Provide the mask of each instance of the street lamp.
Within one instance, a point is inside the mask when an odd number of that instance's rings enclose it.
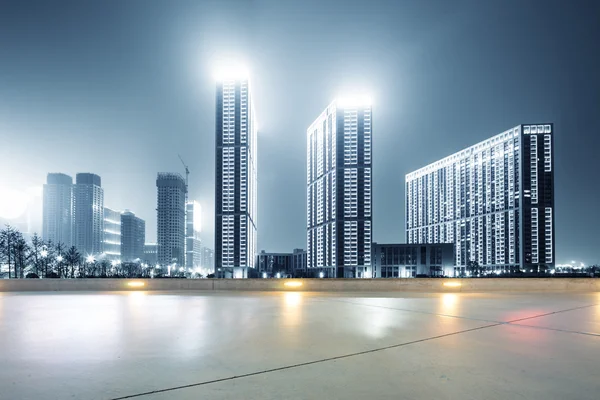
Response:
[[[86,262],[89,263],[93,263],[95,260],[93,256],[92,255],[88,255],[86,258]]]
[[[60,255],[56,257],[56,259],[59,263],[63,261],[64,259],[62,255]]]

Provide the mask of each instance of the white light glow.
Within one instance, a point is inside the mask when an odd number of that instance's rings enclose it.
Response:
[[[372,105],[372,101],[370,96],[349,96],[347,97],[338,97],[336,100],[337,105],[340,107],[368,107]]]
[[[324,272],[320,271],[322,272],[319,272],[319,278],[324,278]]]
[[[60,255],[59,256],[58,255],[56,259],[58,262],[62,262],[64,258]]]
[[[15,219],[23,215],[27,210],[28,203],[29,197],[26,193],[19,191],[11,189],[2,189],[2,196],[0,196],[0,218],[9,219]]]
[[[249,78],[249,71],[245,66],[237,64],[239,65],[222,66],[217,68],[214,73],[214,77],[216,81],[235,80],[245,80]]]
[[[89,263],[93,263],[95,261],[93,256],[92,255],[88,255],[86,258],[86,262]]]

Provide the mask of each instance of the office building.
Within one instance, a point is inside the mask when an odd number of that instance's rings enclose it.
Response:
[[[127,210],[120,215],[121,241],[121,259],[125,262],[145,261],[145,221],[137,216],[132,212]]]
[[[466,266],[470,263],[476,263],[481,267],[497,272],[518,270],[541,271],[553,268],[555,260],[554,225],[553,150],[553,124],[520,125],[484,141],[406,175],[406,235],[408,243],[455,243],[455,262],[457,266]]]
[[[143,261],[148,264],[152,266],[156,266],[158,262],[157,251],[157,247],[158,247],[157,243],[145,243],[144,246],[144,254]]]
[[[73,212],[73,182],[72,177],[61,173],[48,173],[47,180],[43,187],[43,215],[42,238],[46,241],[50,241],[55,244],[61,243],[67,248],[71,246],[72,242]]]
[[[95,255],[100,254],[103,250],[104,228],[104,194],[101,184],[101,179],[98,175],[90,173],[78,173],[76,176],[76,183],[74,187],[74,209],[73,243],[82,255]]]
[[[421,276],[462,276],[465,272],[464,267],[455,267],[454,262],[454,245],[450,243],[436,244],[381,244],[373,243],[372,250],[372,262],[373,270],[365,276],[367,277],[380,278],[406,278]]]
[[[189,270],[200,267],[202,259],[201,248],[201,241],[200,237],[201,231],[201,207],[199,203],[195,201],[191,201],[186,204],[187,215],[186,216],[186,266]]]
[[[372,117],[370,102],[366,99],[340,99],[330,104],[310,126],[307,131],[307,255],[308,270],[314,275],[317,271],[325,277],[361,277],[371,268],[372,214]]]
[[[201,268],[207,272],[208,273],[212,273],[215,271],[214,264],[214,253],[212,249],[208,247],[204,246],[203,246],[201,250]]]
[[[257,268],[260,275],[264,277],[276,277],[280,278],[285,277],[293,277],[293,257],[292,253],[268,253],[263,250],[257,255]]]
[[[303,249],[294,249],[292,255],[292,273],[294,277],[307,277],[307,251]]]
[[[179,267],[184,266],[185,260],[185,208],[186,186],[185,180],[180,174],[174,173],[158,173],[156,184],[157,188],[157,260],[160,265],[164,267],[174,264]]]
[[[104,206],[103,237],[103,253],[108,260],[121,260],[121,247],[122,243],[121,228],[121,212],[105,207]]]
[[[248,276],[248,268],[254,268],[256,259],[257,211],[257,174],[256,165],[257,143],[257,129],[249,79],[226,78],[218,80],[216,94],[216,151],[215,224],[215,261],[218,274],[223,277],[233,277],[240,278]]]

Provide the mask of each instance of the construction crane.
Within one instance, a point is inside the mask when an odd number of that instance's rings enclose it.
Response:
[[[183,165],[185,169],[186,177],[185,183],[186,187],[186,203],[187,205],[188,197],[188,185],[189,173],[189,169],[180,155],[178,153],[178,156]]]
[[[187,229],[188,219],[189,218],[188,213],[188,191],[189,169],[179,153],[178,156],[183,165],[185,169],[186,176],[185,181],[185,197],[184,220],[185,218],[184,227],[185,238],[184,241],[184,255],[183,266],[187,269],[188,248],[187,237],[188,233]]]

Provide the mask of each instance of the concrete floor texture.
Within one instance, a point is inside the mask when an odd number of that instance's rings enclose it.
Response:
[[[0,399],[128,399],[151,400],[182,399],[590,399],[600,400],[600,293],[495,293],[491,294],[347,293],[268,292],[136,292],[0,293]]]

